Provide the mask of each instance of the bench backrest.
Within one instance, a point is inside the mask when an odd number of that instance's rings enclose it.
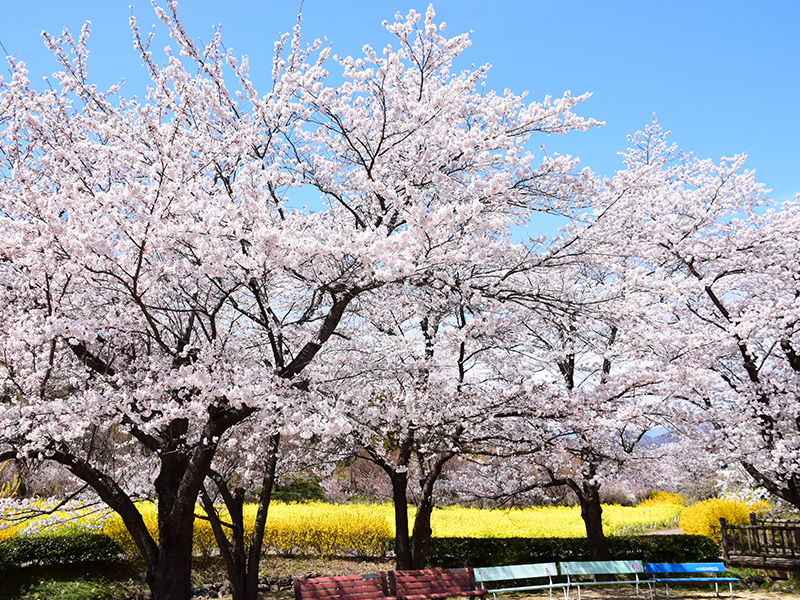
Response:
[[[385,600],[387,589],[385,573],[372,573],[372,574],[325,577],[309,579],[296,579],[294,582],[295,600],[306,600],[310,599],[319,600]]]
[[[725,563],[644,563],[646,573],[724,573],[726,570]]]
[[[539,563],[537,564],[509,565],[505,566],[486,567],[474,568],[474,578],[477,583],[483,582],[503,580],[520,580],[556,576],[558,573],[556,563]]]
[[[588,575],[642,573],[644,570],[642,562],[637,560],[622,560],[618,561],[589,561],[563,562],[559,563],[559,567],[562,574],[571,575]]]
[[[454,569],[430,569],[424,570],[390,571],[388,574],[390,586],[390,595],[395,596],[406,596],[424,594],[439,594],[449,592],[461,592],[475,589],[475,584],[471,570],[466,568],[456,568]]]

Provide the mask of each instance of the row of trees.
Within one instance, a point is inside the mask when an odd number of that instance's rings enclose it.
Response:
[[[0,459],[48,460],[62,466],[120,514],[145,560],[149,585],[156,599],[190,599],[191,537],[196,502],[208,507],[236,598],[255,598],[261,539],[283,439],[307,440],[324,460],[360,455],[387,473],[396,507],[398,568],[424,565],[436,483],[447,464],[459,456],[463,494],[496,497],[538,487],[568,486],[581,504],[593,557],[606,557],[599,492],[611,478],[668,478],[709,460],[739,461],[765,489],[799,507],[798,298],[800,220],[795,202],[773,207],[739,156],[716,163],[679,154],[656,123],[632,138],[623,169],[612,180],[600,180],[569,156],[536,156],[527,148],[534,134],[559,134],[600,125],[571,111],[586,96],[527,102],[523,96],[482,91],[488,68],[454,71],[454,63],[470,43],[467,35],[445,38],[432,10],[400,16],[386,26],[397,42],[380,53],[366,47],[361,59],[332,57],[328,47],[301,44],[299,26],[276,45],[270,90],[257,93],[247,62],[226,52],[218,35],[202,49],[183,30],[173,4],[155,10],[179,50],[159,66],[133,19],[134,40],[153,82],[144,100],[123,98],[117,86],[103,93],[90,83],[86,69],[88,32],[44,38],[61,65],[55,84],[42,93],[31,86],[23,63],[9,57],[9,77],[0,82],[0,312]],[[570,222],[558,238],[527,240],[513,232],[542,213],[563,215]],[[158,500],[158,537],[149,533],[133,502],[143,496]],[[257,488],[260,507],[253,536],[244,534],[241,504]],[[312,210],[293,208],[288,200],[299,186],[316,189],[323,202]],[[643,443],[654,427],[667,427],[677,441],[657,447]],[[406,520],[410,481],[420,490],[413,533]],[[330,64],[341,68],[341,84],[328,83]],[[210,509],[224,501],[230,522]]]

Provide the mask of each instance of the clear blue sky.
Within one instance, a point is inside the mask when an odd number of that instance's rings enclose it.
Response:
[[[534,145],[582,157],[582,164],[608,177],[622,164],[616,153],[626,147],[626,135],[649,124],[653,112],[683,150],[714,159],[747,151],[748,165],[780,201],[800,192],[800,35],[800,2],[796,0],[571,0],[440,0],[433,3],[439,20],[446,21],[448,35],[473,30],[473,45],[465,56],[469,63],[492,65],[488,87],[530,92],[530,99],[590,91],[595,95],[577,111],[608,123],[602,129],[558,139],[541,137]],[[57,34],[65,26],[76,34],[85,20],[92,23],[90,74],[101,87],[125,78],[124,96],[142,95],[147,78],[131,42],[128,20],[132,9],[144,31],[156,20],[149,1],[91,0],[1,0],[0,43],[28,64],[34,82],[57,69],[39,37],[42,29]],[[293,26],[301,0],[183,0],[178,7],[185,26],[195,39],[209,40],[215,25],[222,24],[223,40],[237,54],[249,54],[253,73],[268,75],[274,39]],[[339,55],[358,55],[364,43],[379,47],[389,40],[380,22],[392,19],[395,7],[404,14],[411,7],[423,13],[429,3],[404,0],[304,0],[303,26],[306,39],[325,36]],[[156,49],[167,44],[161,28]]]

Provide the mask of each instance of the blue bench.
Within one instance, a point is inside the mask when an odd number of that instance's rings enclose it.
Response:
[[[529,564],[473,568],[475,582],[488,592],[492,594],[495,599],[498,593],[530,591],[548,589],[552,599],[552,590],[559,588],[564,590],[565,600],[567,599],[567,583],[554,583],[552,578],[558,575],[556,563],[539,563],[537,564]],[[486,587],[487,583],[500,581],[531,582],[526,584],[508,587],[501,587],[489,589]],[[547,583],[533,583],[533,580],[543,580],[547,579]]]
[[[651,576],[647,581],[651,586],[651,596],[655,598],[655,584],[660,583],[665,584],[667,595],[669,599],[669,585],[677,583],[686,584],[709,583],[714,584],[717,597],[719,597],[719,583],[728,583],[732,599],[733,596],[732,584],[740,579],[733,577],[722,576],[718,574],[724,574],[726,570],[724,563],[644,563],[645,572]]]
[[[581,596],[581,587],[607,585],[628,584],[635,585],[637,597],[639,596],[639,584],[646,581],[639,578],[639,574],[644,572],[643,563],[638,560],[620,560],[616,561],[595,561],[559,562],[560,573],[567,576],[567,595],[570,587],[575,587],[578,591],[578,600]],[[573,579],[578,576],[596,576],[599,575],[623,575],[625,579],[616,579],[609,581],[587,580]]]

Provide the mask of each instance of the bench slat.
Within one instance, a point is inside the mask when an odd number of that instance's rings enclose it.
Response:
[[[570,561],[558,563],[560,572],[567,576],[567,596],[570,588],[574,586],[578,592],[578,600],[581,598],[581,588],[591,586],[614,585],[627,584],[636,586],[637,596],[639,592],[639,583],[646,583],[638,578],[638,573],[643,573],[644,569],[642,562],[637,560],[624,560],[620,561]],[[621,575],[635,578],[623,580],[616,579],[608,581],[577,581],[572,579],[573,576],[596,576],[598,575]]]
[[[724,573],[726,570],[725,564],[720,562],[709,563],[644,563],[646,573]]]
[[[623,561],[577,561],[563,562],[559,563],[561,574],[576,575],[621,574],[640,573],[644,572],[644,568],[642,562],[637,560]]]
[[[387,588],[385,576],[382,572],[373,574],[327,577],[307,579],[299,579],[294,581],[295,600],[385,600],[387,595]]]
[[[412,600],[437,599],[458,596],[484,596],[487,591],[476,589],[472,572],[468,569],[429,569],[425,570],[401,571],[390,571],[388,575],[392,595],[405,600]]]
[[[474,573],[475,581],[479,582],[503,580],[518,579],[531,579],[552,576],[556,576],[558,573],[556,563],[538,563],[534,564],[513,565],[475,568]]]
[[[713,584],[719,596],[719,584],[728,583],[731,595],[733,598],[733,583],[738,582],[739,578],[724,576],[726,568],[724,563],[717,562],[715,563],[644,563],[645,571],[652,576],[646,580],[655,592],[655,584],[660,583],[665,585],[669,597],[669,586],[674,583],[689,584],[695,584],[702,583]],[[694,572],[695,576],[691,576]]]

